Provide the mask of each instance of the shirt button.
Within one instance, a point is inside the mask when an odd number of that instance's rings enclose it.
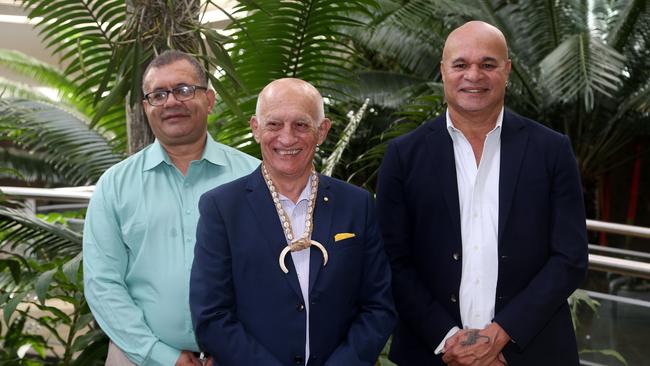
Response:
[[[186,182],[185,184],[184,182],[184,187],[189,187],[190,185],[190,184]]]
[[[479,214],[478,213],[474,213],[473,216],[473,218],[478,218],[479,216]]]
[[[476,245],[472,248],[474,248],[474,250],[479,250],[479,246]]]
[[[188,215],[191,213],[191,209],[190,211],[189,209],[184,212]]]

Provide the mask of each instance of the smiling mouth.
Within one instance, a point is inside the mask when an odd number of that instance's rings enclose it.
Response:
[[[169,114],[171,115],[166,115],[161,118],[164,120],[177,119],[181,118],[185,118],[189,117],[188,115],[184,114]]]
[[[290,156],[297,155],[301,150],[302,149],[297,149],[283,150],[277,149],[275,150],[279,155],[286,156]]]
[[[461,89],[461,92],[473,94],[477,94],[486,92],[489,90],[486,88],[465,88]]]

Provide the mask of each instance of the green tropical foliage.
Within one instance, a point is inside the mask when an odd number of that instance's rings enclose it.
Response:
[[[249,132],[248,119],[254,113],[256,95],[269,81],[281,77],[297,77],[312,82],[325,96],[327,113],[334,122],[329,138],[317,154],[317,164],[326,167],[333,175],[374,191],[376,173],[388,140],[408,132],[445,109],[438,67],[444,40],[450,30],[470,19],[481,19],[500,27],[508,39],[513,66],[506,104],[512,109],[571,136],[586,186],[593,192],[601,175],[613,166],[618,151],[647,125],[650,114],[650,7],[642,0],[564,0],[560,1],[450,0],[270,0],[240,1],[233,11],[227,37],[199,22],[202,12],[214,1],[23,0],[31,18],[42,17],[37,26],[44,43],[67,66],[63,71],[14,51],[0,50],[0,64],[59,91],[57,102],[23,85],[0,79],[0,137],[12,143],[0,148],[2,177],[19,174],[27,183],[48,187],[93,184],[107,167],[124,158],[128,152],[127,125],[137,125],[143,67],[153,55],[169,47],[184,50],[199,57],[214,74],[211,81],[221,98],[209,122],[210,132],[220,141],[258,156],[259,151]],[[79,350],[82,343],[100,359],[105,341],[89,321],[80,281],[71,272],[78,258],[80,236],[60,218],[60,225],[25,213],[24,209],[5,201],[0,208],[0,289],[0,304],[15,317],[6,318],[1,359],[27,342],[39,353],[47,348],[45,341],[26,330],[30,314],[5,306],[21,293],[33,309],[47,306],[41,299],[63,296],[74,308],[73,314],[55,314],[56,322],[73,328],[73,339],[61,337],[70,350]],[[361,112],[364,118],[352,124],[349,117]],[[61,353],[61,364],[75,362]],[[78,331],[90,331],[91,336],[82,339]],[[57,328],[51,319],[41,326]]]

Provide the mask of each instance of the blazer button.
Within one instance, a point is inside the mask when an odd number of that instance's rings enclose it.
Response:
[[[504,261],[508,259],[508,256],[506,255],[501,255],[500,258],[501,260],[505,260]]]
[[[302,303],[298,303],[296,306],[296,310],[299,311],[303,311],[304,309],[304,305]]]
[[[301,356],[295,356],[294,359],[295,364],[299,365],[304,363],[304,358]]]
[[[460,257],[460,254],[458,252],[454,252],[452,256],[455,261],[458,261]]]
[[[455,294],[452,294],[450,298],[450,300],[452,303],[456,303],[457,302],[457,298]]]

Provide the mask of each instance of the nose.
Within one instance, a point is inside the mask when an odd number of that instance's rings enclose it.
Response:
[[[469,66],[469,68],[465,71],[464,75],[464,79],[465,79],[472,82],[480,80],[483,76],[483,74],[478,65],[474,64],[473,64]]]
[[[286,146],[290,146],[294,144],[295,144],[298,139],[296,136],[290,123],[286,123],[280,131],[279,133],[278,140],[282,145]]]

